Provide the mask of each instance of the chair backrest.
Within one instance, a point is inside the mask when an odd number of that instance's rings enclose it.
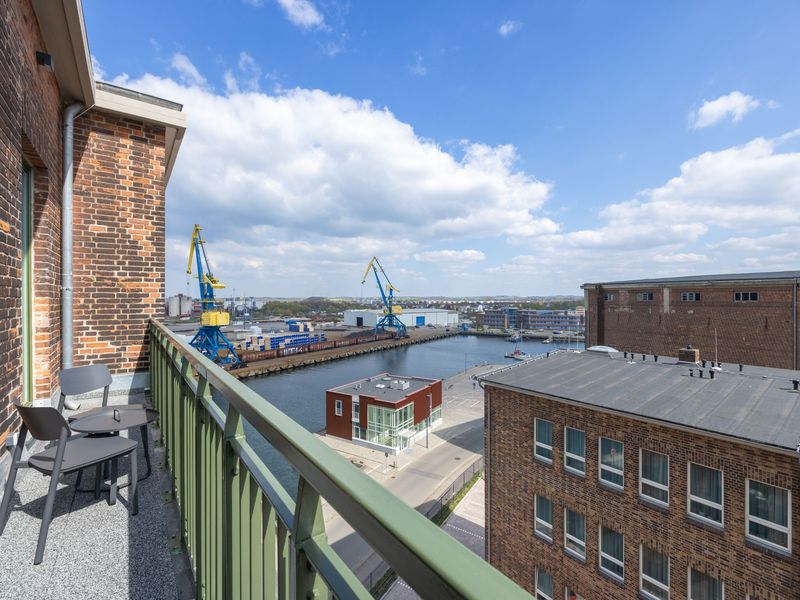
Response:
[[[112,383],[112,377],[106,365],[102,364],[95,364],[86,366],[76,367],[59,371],[58,377],[62,395],[69,396],[81,394],[97,390],[106,387]]]
[[[54,408],[47,406],[43,407],[29,406],[23,406],[16,402],[15,406],[24,424],[35,439],[49,441],[58,440],[62,430],[66,428],[69,433],[69,427],[67,421],[59,411]]]

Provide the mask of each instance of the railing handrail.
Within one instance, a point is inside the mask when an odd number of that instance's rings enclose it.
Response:
[[[151,326],[163,335],[194,371],[225,398],[300,474],[301,478],[329,503],[368,544],[385,558],[405,581],[423,597],[436,598],[462,597],[467,598],[531,598],[527,592],[437,527],[374,480],[360,471],[303,427],[170,331],[154,318]],[[246,452],[240,457],[254,473],[259,486],[265,485],[264,477],[259,479],[258,472],[265,476],[270,473],[254,453]],[[284,503],[284,518],[292,505],[274,484],[280,486],[274,478],[263,492],[271,498]],[[233,445],[234,451],[241,452],[243,447]]]

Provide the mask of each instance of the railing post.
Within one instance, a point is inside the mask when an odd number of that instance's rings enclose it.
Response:
[[[240,584],[238,573],[234,573],[234,569],[239,567],[241,561],[240,528],[240,504],[239,500],[240,480],[239,460],[230,442],[234,439],[244,437],[241,415],[230,402],[227,409],[223,439],[223,514],[225,519],[223,529],[223,586],[225,597],[231,599],[240,597]]]
[[[303,548],[306,543],[311,541],[315,542],[321,547],[327,545],[327,540],[319,493],[301,477],[299,481],[292,536],[294,547],[294,573],[295,591],[294,598],[308,600],[327,598],[327,588],[324,582],[308,559]]]

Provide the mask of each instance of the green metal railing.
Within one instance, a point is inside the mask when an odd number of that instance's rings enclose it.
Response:
[[[198,598],[371,598],[370,594],[328,544],[320,505],[323,497],[423,598],[531,598],[526,592],[363,473],[267,401],[191,347],[154,319],[150,325],[150,370],[152,399],[161,416],[162,437],[180,512],[183,539],[194,568]],[[244,418],[300,473],[296,499],[291,496],[252,449],[243,431]],[[212,398],[212,389],[228,401],[225,413]]]

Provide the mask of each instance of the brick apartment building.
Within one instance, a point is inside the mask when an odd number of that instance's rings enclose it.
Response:
[[[662,355],[674,354],[675,349],[690,344],[701,351],[701,358],[714,359],[716,345],[718,360],[723,363],[750,364],[789,369],[800,368],[798,289],[800,282],[800,271],[695,276],[600,283],[588,283],[583,286],[587,309],[586,346],[605,345],[621,350]]]
[[[800,597],[800,543],[797,524],[800,517],[800,466],[795,448],[800,434],[800,394],[796,389],[799,372],[747,366],[714,371],[672,359],[627,359],[618,353],[564,352],[488,375],[483,381],[486,402],[487,520],[486,553],[490,563],[541,599],[750,600],[792,600]]]
[[[326,434],[349,440],[354,443],[387,452],[394,455],[406,450],[419,438],[425,436],[429,421],[432,430],[442,423],[442,380],[417,377],[406,377],[384,373],[330,389],[326,393]]]
[[[80,0],[0,0],[0,198],[0,376],[0,461],[6,437],[19,426],[12,400],[48,402],[57,392],[57,373],[63,364],[79,366],[99,362],[108,364],[120,385],[135,385],[141,378],[133,375],[147,368],[146,326],[150,316],[162,314],[164,292],[165,190],[185,128],[185,118],[178,104],[94,80]],[[70,298],[61,289],[72,287],[73,346],[64,348],[62,302]],[[72,250],[71,286],[62,261],[64,246]],[[70,193],[72,197],[71,245],[63,221],[69,224]],[[66,162],[72,145],[72,168]]]
[[[552,330],[564,330],[578,332],[582,332],[584,328],[585,314],[582,306],[575,310],[555,310],[523,309],[515,307],[499,307],[485,310],[481,317],[479,326],[491,329],[510,329],[533,330],[539,329]]]

